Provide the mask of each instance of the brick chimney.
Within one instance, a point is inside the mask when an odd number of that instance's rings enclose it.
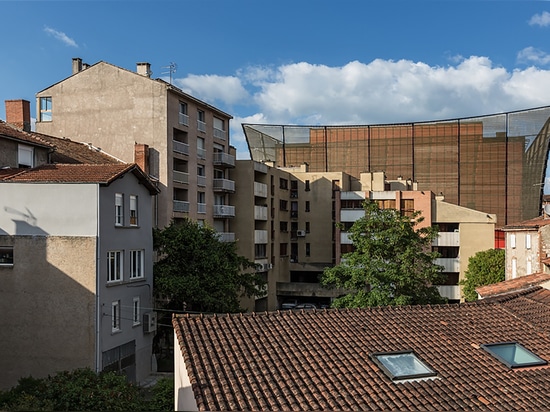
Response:
[[[30,102],[26,100],[20,99],[18,100],[6,100],[5,103],[6,118],[6,122],[26,131],[31,132],[30,103]]]
[[[138,74],[148,77],[150,77],[152,73],[150,69],[150,63],[144,62],[138,62],[137,65],[137,70],[136,70]]]
[[[148,145],[135,143],[134,150],[134,161],[142,170],[145,174],[149,175],[149,149]]]

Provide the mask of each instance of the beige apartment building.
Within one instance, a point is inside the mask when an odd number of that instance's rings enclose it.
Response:
[[[469,257],[480,251],[493,248],[496,216],[445,202],[444,196],[418,190],[417,184],[409,180],[400,179],[393,181],[386,180],[383,172],[362,173],[359,179],[342,172],[308,172],[307,165],[285,168],[277,168],[268,163],[238,160],[234,175],[240,188],[235,203],[238,210],[234,225],[240,254],[253,257],[263,269],[268,284],[265,297],[247,305],[251,311],[275,310],[291,303],[312,303],[318,306],[329,305],[332,298],[344,294],[344,290],[327,290],[320,286],[319,279],[324,269],[339,263],[343,254],[353,250],[347,231],[355,221],[364,215],[363,202],[367,199],[376,201],[381,207],[398,209],[405,214],[420,211],[425,220],[420,225],[438,225],[440,233],[433,246],[441,255],[437,263],[444,267],[445,283],[438,286],[441,294],[453,302],[461,301],[459,282],[464,277]]]
[[[135,72],[101,61],[92,65],[85,64],[79,57],[72,60],[72,75],[52,85],[37,93],[37,111],[36,132],[59,137],[66,137],[93,145],[125,162],[139,164],[150,177],[158,181],[161,191],[154,206],[154,226],[162,228],[174,220],[185,218],[207,223],[221,233],[222,239],[234,240],[229,228],[230,219],[235,216],[235,207],[229,203],[228,194],[235,192],[235,183],[230,177],[230,170],[235,166],[235,150],[229,143],[229,123],[232,117],[228,114],[185,93],[173,85],[160,79],[152,79],[150,63],[137,63]]]

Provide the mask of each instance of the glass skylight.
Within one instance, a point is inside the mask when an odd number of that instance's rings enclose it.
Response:
[[[374,353],[370,355],[371,359],[375,362],[390,379],[395,380],[414,379],[434,376],[438,373],[432,369],[419,359],[413,351],[403,351],[399,352],[384,352]]]
[[[505,364],[510,368],[514,368],[541,365],[546,365],[547,361],[539,357],[516,342],[503,342],[501,343],[479,345],[493,356]]]

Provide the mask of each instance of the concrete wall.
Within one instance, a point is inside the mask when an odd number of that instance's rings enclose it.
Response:
[[[48,162],[48,157],[49,149],[33,146],[30,144],[22,142],[18,142],[13,140],[0,137],[0,167],[6,167],[17,168],[19,164],[18,161],[18,146],[20,144],[34,148],[34,167],[38,166]]]

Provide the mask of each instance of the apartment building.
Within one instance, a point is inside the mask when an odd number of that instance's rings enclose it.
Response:
[[[496,215],[500,226],[538,217],[541,206],[550,139],[550,106],[478,117],[397,124],[342,126],[332,125],[322,126],[242,124],[252,160],[270,162],[279,168],[307,163],[311,172],[344,172],[358,179],[361,173],[367,171],[384,171],[387,177],[394,180],[401,176],[418,183],[419,190],[443,193],[450,203]]]
[[[221,234],[222,239],[233,240],[234,236],[230,230],[230,220],[235,214],[235,207],[229,203],[229,194],[235,193],[235,183],[229,174],[235,163],[235,149],[229,145],[229,129],[230,115],[187,94],[170,83],[151,77],[151,65],[147,63],[137,63],[135,72],[101,61],[92,65],[85,64],[79,57],[72,60],[72,75],[37,93],[37,112],[36,131],[57,137],[74,136],[103,150],[125,162],[143,164],[145,172],[159,183],[160,192],[154,204],[154,225],[161,228],[178,219],[186,218],[210,224]]]

